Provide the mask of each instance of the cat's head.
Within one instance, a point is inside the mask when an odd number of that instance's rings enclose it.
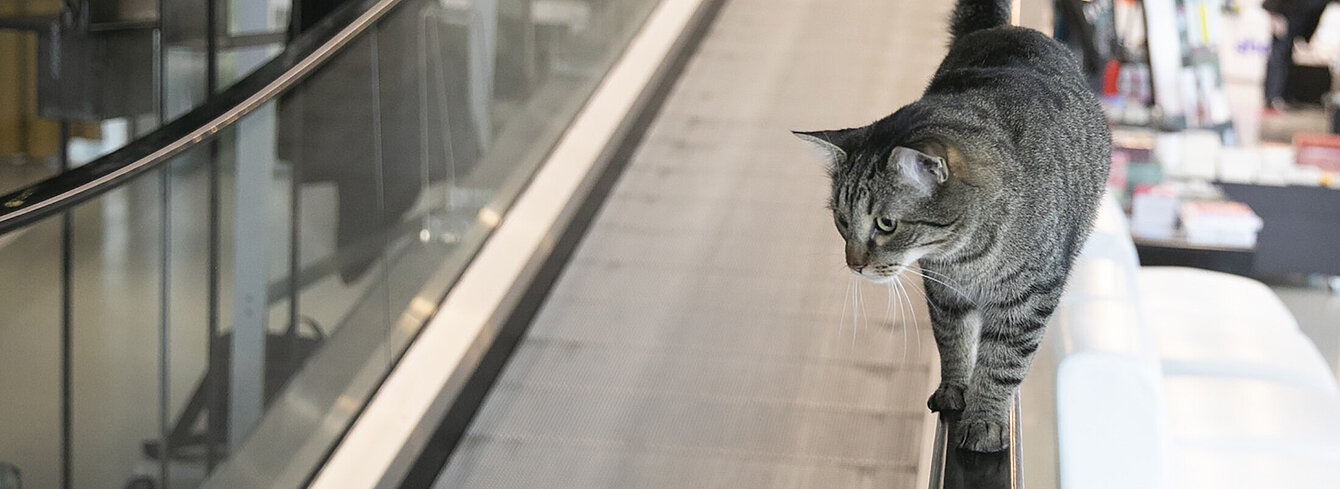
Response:
[[[957,245],[964,214],[956,194],[957,185],[950,160],[961,156],[944,142],[929,138],[903,141],[882,132],[878,124],[861,128],[794,133],[820,151],[828,159],[832,188],[829,204],[837,230],[845,240],[846,263],[853,272],[873,282],[888,282],[919,258],[940,256]]]

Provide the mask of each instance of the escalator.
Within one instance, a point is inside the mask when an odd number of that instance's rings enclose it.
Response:
[[[788,138],[787,129],[865,122],[892,104],[870,103],[871,96],[910,99],[919,87],[906,82],[932,70],[939,57],[839,55],[855,42],[938,51],[943,36],[917,27],[923,18],[943,18],[939,7],[919,8],[911,2],[865,3],[728,1],[673,88],[508,362],[435,481],[434,488],[643,487],[916,487],[930,419],[924,405],[935,356],[923,302],[918,294],[848,281],[825,205],[828,190],[821,164]],[[859,311],[843,305],[845,286],[861,298]]]
[[[24,487],[297,487],[312,477],[497,222],[649,11],[652,1],[347,1],[248,74],[181,115],[112,152],[37,183],[8,186],[0,200],[0,391],[0,458]],[[230,71],[241,59],[223,48],[214,69]],[[238,35],[220,33],[213,42],[226,47]]]
[[[232,488],[237,487],[938,487],[945,472],[934,419],[924,406],[939,370],[919,282],[888,289],[860,282],[843,271],[826,204],[827,181],[820,165],[786,131],[864,123],[916,97],[943,53],[949,2],[760,0],[363,0],[338,8],[250,74],[186,113],[111,153],[0,198],[0,393],[0,435],[0,461],[26,487]]]

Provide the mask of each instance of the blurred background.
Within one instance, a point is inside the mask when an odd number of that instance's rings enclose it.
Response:
[[[918,275],[887,288],[855,281],[843,268],[840,242],[826,210],[827,176],[788,130],[861,126],[917,98],[945,51],[950,0],[9,0],[0,11],[0,488],[391,487],[1021,487],[1340,487],[1340,455],[1340,100],[1340,4],[1309,0],[1020,0],[1010,3],[1013,20],[1070,45],[1113,124],[1113,164],[1102,215],[1016,405],[1011,452],[997,458],[966,458],[944,445],[951,428],[924,409],[939,372]]]

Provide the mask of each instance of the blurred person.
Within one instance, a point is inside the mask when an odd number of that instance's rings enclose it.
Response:
[[[1322,14],[1329,3],[1335,0],[1264,0],[1262,7],[1272,15],[1272,40],[1266,68],[1266,74],[1264,86],[1266,109],[1270,111],[1286,110],[1288,105],[1284,96],[1289,79],[1289,72],[1293,63],[1294,43],[1296,39],[1310,40],[1318,27]]]

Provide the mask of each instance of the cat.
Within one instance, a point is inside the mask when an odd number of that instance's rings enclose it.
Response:
[[[1089,89],[1077,60],[1065,46],[1037,31],[1010,26],[1008,0],[958,0],[950,22],[952,44],[921,98],[872,124],[859,128],[794,133],[826,154],[832,183],[830,203],[837,229],[846,242],[846,261],[851,271],[870,281],[887,284],[917,261],[921,271],[934,334],[941,359],[941,382],[927,403],[931,411],[960,411],[954,442],[961,448],[978,452],[995,452],[1008,448],[1010,399],[1023,379],[1065,285],[1072,263],[1092,227],[1110,167],[1110,130],[1099,102]]]

